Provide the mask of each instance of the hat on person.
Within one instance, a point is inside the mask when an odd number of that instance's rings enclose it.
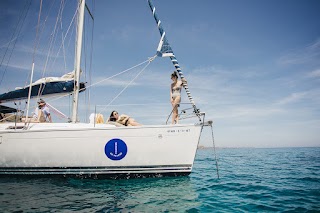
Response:
[[[44,100],[40,99],[40,102],[39,100],[38,105],[45,105],[46,103]]]

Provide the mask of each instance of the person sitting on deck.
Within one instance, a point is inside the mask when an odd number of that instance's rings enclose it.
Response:
[[[123,114],[119,116],[118,112],[116,111],[112,111],[109,118],[107,122],[115,122],[121,124],[125,126],[141,126],[141,124],[137,122],[132,118],[127,115]]]
[[[102,114],[98,113],[99,114],[91,113],[90,117],[89,118],[91,124],[95,123],[98,124],[103,124],[104,122],[104,116]]]
[[[49,108],[46,106],[46,102],[44,100],[40,99],[40,101],[38,103],[38,108],[36,108],[34,113],[32,121],[33,120],[35,122],[40,122],[38,123],[47,122],[52,122],[52,118],[51,117]]]

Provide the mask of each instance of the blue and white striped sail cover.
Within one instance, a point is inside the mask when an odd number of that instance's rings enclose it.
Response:
[[[159,43],[159,46],[157,52],[157,56],[162,57],[167,57],[174,56],[173,51],[165,35],[166,34],[162,34],[164,35],[161,39]]]
[[[38,97],[39,94],[42,97],[50,95],[59,94],[64,94],[73,92],[74,88],[74,81],[72,80],[70,81],[64,81],[44,83],[39,84],[32,86],[31,94],[31,98]],[[0,94],[0,103],[1,103],[18,100],[27,99],[29,91],[29,87],[24,87],[26,88],[19,89],[12,91],[6,93]],[[80,83],[80,91],[84,91],[85,87],[85,83]]]

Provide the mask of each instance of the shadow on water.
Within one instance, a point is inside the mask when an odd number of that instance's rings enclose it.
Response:
[[[169,177],[165,178],[151,178],[139,179],[117,180],[94,180],[90,179],[60,178],[12,178],[8,179],[4,178],[0,178],[0,201],[2,210],[11,212],[16,211],[26,212],[35,211],[53,211],[70,210],[80,212],[114,212],[118,211],[145,212],[182,211],[192,211],[198,208],[200,204],[197,200],[198,195],[189,177]]]
[[[120,210],[144,211],[165,211],[186,210],[197,207],[197,202],[194,200],[197,198],[197,194],[193,187],[189,177],[179,177],[171,178],[152,178],[140,179],[118,180],[117,181],[111,180],[101,180],[97,181],[93,180],[88,180],[70,179],[69,184],[76,188],[80,187],[82,190],[84,188],[89,190],[93,189],[98,190],[100,194],[104,196],[104,202],[101,206],[101,211],[106,211],[111,210],[115,211]]]

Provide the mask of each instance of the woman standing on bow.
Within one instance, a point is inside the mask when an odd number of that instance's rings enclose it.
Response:
[[[178,76],[176,72],[175,71],[171,74],[171,78],[173,82],[171,85],[170,92],[170,100],[173,108],[172,113],[172,124],[178,124],[179,117],[178,116],[178,108],[181,101],[181,95],[182,81],[178,80]]]

